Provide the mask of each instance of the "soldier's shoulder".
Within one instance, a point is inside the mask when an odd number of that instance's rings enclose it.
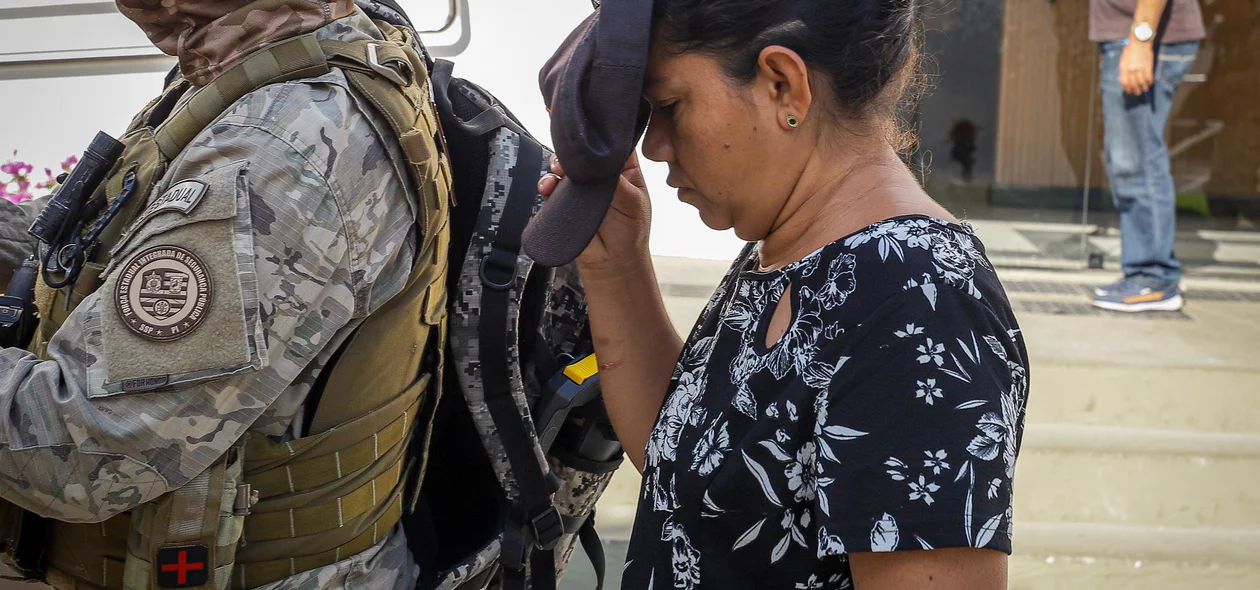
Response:
[[[232,105],[222,116],[222,121],[239,121],[269,129],[300,131],[303,126],[317,125],[321,127],[353,127],[354,120],[346,117],[360,110],[354,100],[349,94],[349,82],[340,70],[334,69],[320,76],[267,85],[248,93]]]
[[[356,92],[341,70],[334,69],[321,76],[266,86],[248,94],[233,105],[220,119],[221,124],[246,126],[275,137],[303,159],[310,169],[329,183],[338,198],[356,202],[363,187],[377,184],[387,179],[405,182],[405,167],[380,164],[389,162],[400,163],[402,156],[389,125],[376,110]]]

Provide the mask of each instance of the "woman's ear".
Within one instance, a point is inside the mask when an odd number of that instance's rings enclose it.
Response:
[[[779,126],[785,129],[793,129],[802,125],[808,120],[813,99],[807,66],[798,53],[786,47],[778,45],[771,45],[762,50],[758,58],[757,88],[773,105]]]

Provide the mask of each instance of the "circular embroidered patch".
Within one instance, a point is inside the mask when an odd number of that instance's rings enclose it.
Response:
[[[171,341],[187,336],[203,322],[209,310],[213,295],[212,281],[203,263],[188,250],[174,246],[159,246],[140,253],[123,270],[115,291],[115,304],[124,324],[135,333],[147,339],[157,341]]]

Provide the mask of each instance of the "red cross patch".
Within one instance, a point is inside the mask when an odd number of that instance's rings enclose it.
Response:
[[[202,545],[191,545],[187,546],[163,547],[158,550],[155,563],[158,585],[162,588],[184,588],[202,586],[206,585],[210,568],[208,547]]]

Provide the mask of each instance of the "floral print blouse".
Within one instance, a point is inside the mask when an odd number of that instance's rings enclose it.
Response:
[[[969,228],[919,215],[889,219],[834,243],[781,270],[758,272],[754,247],[746,249],[717,290],[686,343],[662,411],[647,446],[642,491],[623,581],[624,589],[851,589],[848,553],[967,547],[1011,551],[1013,475],[1023,426],[1028,388],[1027,354],[1012,309],[978,239]],[[767,348],[766,330],[778,301],[788,295],[793,319],[786,335]]]

